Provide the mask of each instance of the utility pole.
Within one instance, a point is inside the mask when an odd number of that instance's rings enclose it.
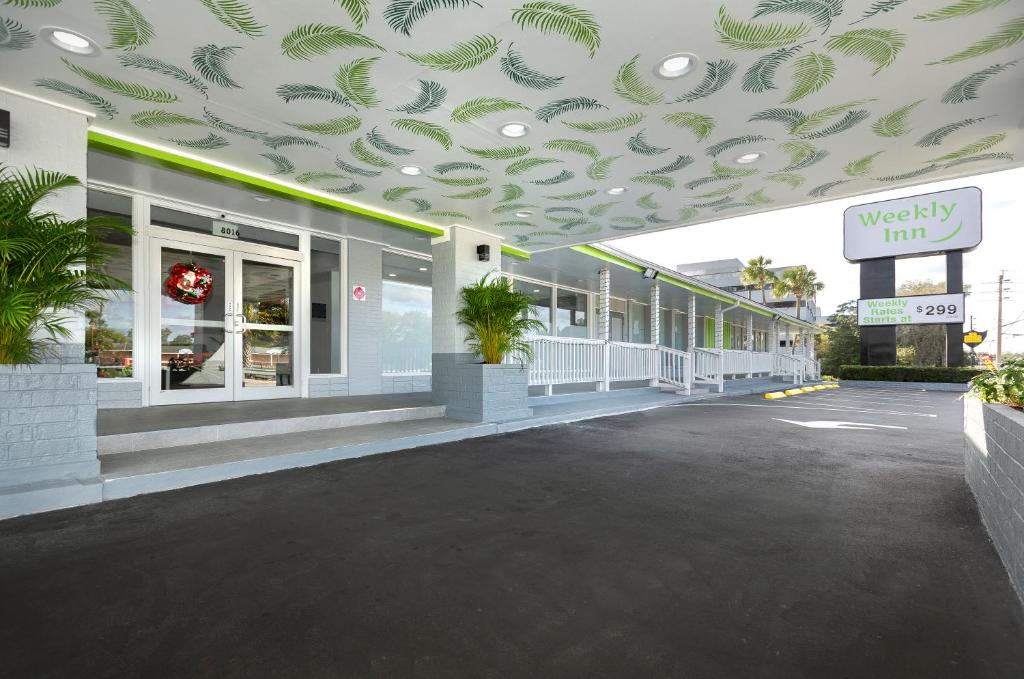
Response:
[[[997,307],[997,326],[996,349],[996,357],[995,362],[997,366],[1001,365],[1002,355],[1003,321],[1003,290],[1004,286],[1005,270],[1001,270],[998,279],[998,290],[997,294],[998,298]]]

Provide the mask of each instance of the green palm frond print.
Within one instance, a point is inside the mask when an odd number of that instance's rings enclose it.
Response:
[[[820,128],[838,116],[843,114],[868,102],[865,100],[856,100],[831,106],[815,111],[809,115],[805,116],[790,128],[791,133],[799,136],[806,135]]]
[[[822,184],[812,189],[808,193],[809,196],[818,198],[823,197],[829,193],[832,190],[853,180],[845,179],[842,180],[838,180]]]
[[[462,219],[467,221],[471,221],[470,215],[459,211],[445,210],[438,211],[433,211],[428,214],[429,216]]]
[[[593,180],[604,180],[608,178],[611,166],[617,159],[621,158],[620,154],[615,156],[611,156],[597,160],[587,166],[586,171],[587,177]]]
[[[398,52],[403,56],[413,62],[425,67],[452,72],[459,72],[471,69],[481,65],[495,55],[498,49],[500,41],[492,35],[480,35],[465,43],[458,43],[449,50],[422,54]]]
[[[178,96],[166,90],[149,88],[140,84],[121,80],[85,68],[71,62],[65,58],[60,59],[70,71],[99,87],[115,94],[132,99],[154,103],[172,103],[178,101]]]
[[[824,159],[829,155],[827,151],[817,149],[815,146],[807,142],[799,141],[791,141],[780,144],[779,148],[789,156],[789,163],[782,171],[786,173],[791,173],[797,170],[804,169]]]
[[[997,134],[989,135],[971,144],[965,146],[956,151],[944,155],[935,159],[931,162],[939,163],[954,160],[958,160],[984,152],[1002,143],[1007,137],[1006,133],[999,133]]]
[[[520,199],[525,196],[525,190],[520,186],[513,184],[504,184],[502,187],[502,201],[506,202]]]
[[[140,69],[166,76],[185,84],[203,95],[204,99],[208,97],[208,86],[204,81],[194,74],[170,63],[134,52],[118,55],[117,59],[123,67]]]
[[[885,151],[879,151],[850,162],[843,169],[844,173],[852,177],[860,177],[869,175],[871,171],[875,159]]]
[[[72,97],[86,104],[109,119],[114,119],[118,112],[115,105],[103,97],[60,80],[43,78],[34,80],[33,85]]]
[[[829,28],[832,20],[843,12],[843,0],[760,0],[752,17],[757,18],[767,15],[778,13],[794,13],[806,16],[813,22],[825,31]]]
[[[377,177],[383,174],[381,170],[371,170],[350,164],[340,157],[335,159],[335,164],[338,168],[347,173],[367,177]]]
[[[467,192],[456,194],[450,194],[444,196],[447,198],[462,200],[470,200],[484,197],[490,194],[493,190],[489,187],[480,187],[480,188]]]
[[[378,132],[377,126],[365,134],[367,142],[377,150],[394,155],[399,155],[401,156],[413,154],[414,149],[405,148],[391,142]]]
[[[432,204],[425,199],[421,198],[411,198],[407,199],[416,206],[415,212],[429,212],[432,208]]]
[[[793,88],[783,103],[792,103],[818,91],[831,82],[836,73],[836,67],[832,58],[826,54],[816,53],[810,53],[798,59],[795,63],[793,78]]]
[[[429,176],[431,180],[442,185],[463,187],[476,186],[484,184],[489,180],[486,176],[472,177],[449,177]]]
[[[908,0],[877,0],[862,14],[860,18],[850,23],[850,25],[854,25],[872,18],[877,15],[893,11],[905,3]]]
[[[274,153],[262,153],[260,155],[268,160],[273,164],[274,168],[269,174],[274,175],[290,174],[296,171],[295,165],[286,157],[282,155]]]
[[[231,78],[227,70],[227,61],[232,58],[234,52],[241,48],[232,46],[223,47],[211,44],[194,48],[192,55],[192,63],[197,72],[210,82],[225,88],[240,89],[240,85]]]
[[[287,146],[298,146],[323,149],[325,147],[317,141],[309,138],[295,135],[268,135],[261,138],[264,145],[275,150]]]
[[[361,138],[356,138],[351,143],[349,149],[353,156],[362,162],[375,167],[387,168],[393,165],[391,161],[381,156],[379,156],[367,149]]]
[[[11,6],[22,8],[51,8],[61,4],[62,0],[5,0],[4,4]]]
[[[956,160],[944,164],[942,168],[950,168],[965,164],[986,161],[992,161],[996,160],[1005,161],[1010,161],[1014,160],[1014,154],[1003,152],[1001,153],[989,153]]]
[[[543,186],[553,185],[563,183],[572,179],[575,177],[575,173],[569,170],[562,170],[558,175],[538,180],[531,180],[531,183]]]
[[[775,84],[775,79],[778,68],[802,50],[804,45],[800,44],[787,47],[783,47],[761,57],[745,72],[741,86],[743,91],[755,93],[761,93],[778,88]]]
[[[382,196],[384,200],[393,202],[403,198],[408,194],[420,190],[420,187],[394,187],[383,192]]]
[[[499,62],[501,72],[518,85],[533,89],[541,90],[550,89],[559,85],[564,80],[564,76],[550,76],[535,70],[528,66],[519,52],[513,49],[514,44],[510,43],[506,55],[500,58]]]
[[[207,123],[196,118],[168,111],[160,110],[147,110],[136,112],[130,116],[132,123],[139,127],[148,128],[188,125],[206,127]]]
[[[258,23],[248,5],[240,0],[199,0],[217,20],[235,32],[250,38],[262,36],[265,26]]]
[[[653,199],[654,193],[648,193],[637,199],[636,203],[637,207],[649,210],[657,210],[662,206]]]
[[[505,214],[524,210],[532,208],[538,208],[538,205],[521,203],[506,203],[499,205],[492,209],[492,214]]]
[[[947,64],[977,57],[1012,46],[1024,40],[1024,17],[1020,17],[1005,24],[995,33],[954,54],[932,63],[933,64]]]
[[[565,194],[543,196],[545,199],[558,201],[560,202],[582,200],[592,197],[597,194],[597,189],[590,189],[588,190]],[[578,212],[582,215],[582,210]]]
[[[712,157],[716,157],[727,150],[740,146],[750,145],[772,140],[762,135],[743,135],[743,136],[726,139],[711,145],[705,148],[705,155]]]
[[[336,85],[342,94],[356,105],[368,108],[377,106],[380,102],[370,80],[370,68],[380,57],[372,57],[368,58],[359,58],[347,64],[340,66],[335,78]]]
[[[805,139],[818,139],[840,133],[848,130],[866,120],[870,117],[870,113],[865,110],[847,111],[842,118],[831,124],[816,131],[807,133],[800,135]]]
[[[406,131],[412,134],[428,138],[441,145],[445,150],[449,150],[452,146],[452,141],[450,133],[443,127],[437,124],[421,120],[405,118],[393,120],[391,125],[398,129]]]
[[[900,51],[905,47],[906,41],[905,35],[896,30],[886,29],[865,28],[854,30],[832,37],[825,43],[825,47],[848,56],[853,55],[860,56],[876,66],[872,75],[876,75],[883,69],[891,65],[895,60]]]
[[[562,121],[564,125],[580,131],[594,133],[607,133],[616,132],[633,127],[641,122],[645,118],[642,113],[635,112],[627,115],[599,121],[581,121],[577,122],[569,121]]]
[[[204,107],[204,120],[211,126],[219,130],[224,132],[254,139],[258,139],[262,140],[268,136],[267,132],[253,130],[230,123],[208,109]]]
[[[529,107],[519,102],[500,97],[481,97],[466,101],[453,109],[449,119],[453,122],[468,123],[475,119],[501,112],[515,110],[529,110]]]
[[[933,164],[927,167],[913,170],[904,173],[873,178],[877,181],[886,182],[900,182],[926,175],[934,172],[941,167]]]
[[[28,49],[32,47],[35,41],[35,35],[21,24],[13,19],[5,18],[0,18],[0,49],[17,50]]]
[[[705,74],[701,82],[692,90],[676,98],[673,103],[691,102],[708,97],[722,89],[730,82],[736,71],[738,65],[731,61],[723,59],[708,63]]]
[[[806,24],[801,23],[794,25],[747,23],[740,21],[729,16],[724,5],[719,10],[718,18],[714,27],[719,35],[719,42],[733,49],[740,50],[760,50],[775,49],[791,45],[807,35],[810,29]]]
[[[490,148],[476,148],[464,146],[460,147],[466,152],[479,157],[492,160],[506,160],[521,157],[530,153],[530,147],[520,145],[515,146]]]
[[[793,173],[779,172],[765,175],[765,179],[771,181],[786,184],[795,189],[802,185],[805,181],[805,178],[801,175]]]
[[[473,0],[391,0],[383,12],[383,16],[388,25],[394,30],[407,36],[411,36],[411,29],[415,23],[433,11],[444,8],[451,9],[458,9],[470,6],[483,7],[480,3]]]
[[[681,170],[693,163],[694,161],[693,157],[688,155],[679,155],[677,159],[667,165],[646,172],[646,174],[655,175],[664,175]]]
[[[967,127],[987,119],[989,116],[984,117],[968,118],[945,125],[935,129],[926,134],[914,144],[917,146],[922,147],[939,146],[947,136]]]
[[[486,168],[479,164],[474,162],[462,161],[455,161],[438,164],[434,166],[434,172],[438,174],[446,174],[450,172],[463,170],[482,171],[486,171]]]
[[[357,30],[362,30],[369,17],[369,0],[333,0],[338,4],[347,12],[354,25]]]
[[[392,111],[415,115],[431,112],[441,106],[447,95],[447,89],[438,82],[419,79],[420,92],[410,103],[391,109]]]
[[[549,122],[555,118],[566,113],[584,110],[606,109],[608,108],[595,100],[587,97],[574,97],[550,102],[538,108],[535,112],[536,118],[544,122]]]
[[[323,122],[313,123],[289,123],[290,126],[303,131],[326,135],[340,136],[349,134],[357,130],[361,126],[362,122],[360,118],[356,116],[349,115],[328,120]]]
[[[544,143],[544,148],[549,150],[560,151],[582,155],[595,160],[599,159],[600,154],[597,146],[590,142],[576,139],[555,139]]]
[[[774,203],[775,201],[763,193],[765,189],[759,189],[747,195],[745,199],[747,203],[761,204],[765,205]]]
[[[314,171],[310,171],[299,174],[295,178],[296,182],[304,185],[311,184],[319,184],[327,181],[331,181],[341,179],[349,179],[346,176],[331,172]]]
[[[365,35],[345,29],[341,27],[322,24],[309,24],[296,27],[282,39],[281,46],[282,52],[291,59],[309,60],[318,55],[323,55],[339,49],[354,48],[363,48],[380,50],[384,49],[379,43]]]
[[[641,77],[637,69],[637,63],[640,58],[639,53],[620,68],[613,84],[613,89],[616,94],[630,102],[642,105],[650,105],[664,101],[664,94],[651,85]]]
[[[947,104],[961,104],[979,97],[978,90],[991,78],[1017,64],[1020,59],[1011,62],[993,65],[969,75],[953,84],[944,94],[941,101]]]
[[[673,189],[675,186],[675,180],[668,176],[643,174],[644,175],[637,175],[630,178],[630,181],[634,183],[641,184],[656,185],[666,189]]]
[[[961,1],[929,13],[915,16],[915,19],[926,21],[939,21],[952,18],[958,18],[991,9],[1004,4],[1010,0],[961,0]]]
[[[744,185],[741,183],[734,183],[716,190],[694,195],[693,198],[698,199],[707,199],[718,198],[732,194],[742,189]]]
[[[506,174],[512,176],[525,173],[543,165],[554,163],[564,162],[554,158],[535,158],[524,158],[514,162],[507,166],[505,170]]]
[[[707,115],[689,112],[680,112],[666,115],[662,118],[665,122],[675,126],[688,129],[692,131],[697,141],[703,141],[713,130],[716,124],[713,118]]]
[[[649,144],[644,137],[645,130],[641,130],[629,138],[626,143],[627,149],[637,154],[649,156],[658,155],[669,151],[671,147],[659,147]]]
[[[572,5],[553,2],[542,1],[525,3],[522,7],[513,11],[512,20],[523,28],[533,28],[543,33],[553,33],[560,34],[572,41],[585,47],[592,59],[600,45],[600,27],[590,12]]]
[[[606,202],[595,205],[588,209],[588,214],[592,217],[601,217],[607,214],[610,209],[621,203],[618,201],[613,201],[611,202]]]
[[[134,50],[149,43],[155,36],[154,28],[138,9],[129,0],[95,0],[94,6],[97,12],[105,17],[112,42],[107,46],[112,49]]]
[[[214,150],[226,147],[230,145],[227,139],[222,136],[213,133],[209,133],[206,137],[198,139],[192,139],[170,138],[166,140],[179,146],[190,149],[199,150]]]
[[[287,103],[298,100],[309,100],[335,104],[350,107],[354,106],[340,91],[318,85],[312,84],[285,84],[277,87],[276,94]]]
[[[916,107],[921,104],[924,100],[918,100],[918,101],[898,108],[878,118],[872,125],[872,129],[878,136],[887,137],[896,137],[904,135],[911,131],[909,120],[911,114]]]
[[[343,195],[348,194],[358,193],[365,190],[365,186],[356,182],[353,182],[349,184],[341,187],[334,187],[322,189],[325,192],[333,194],[339,194]]]

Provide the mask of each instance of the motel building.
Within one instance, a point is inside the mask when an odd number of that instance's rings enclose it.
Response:
[[[822,115],[801,137],[756,112],[776,105],[781,96],[750,95],[739,84],[755,58],[728,47],[731,20],[751,21],[748,3],[728,2],[691,9],[702,37],[681,48],[659,38],[658,54],[646,54],[651,25],[633,21],[627,4],[581,3],[601,17],[605,40],[589,24],[570,36],[546,30],[530,16],[474,6],[439,9],[393,29],[378,15],[366,21],[325,0],[296,18],[283,3],[254,2],[242,17],[211,13],[204,3],[135,3],[135,16],[83,2],[0,8],[6,39],[0,46],[0,104],[6,129],[0,164],[9,169],[43,168],[74,175],[84,187],[61,190],[47,206],[67,219],[114,215],[132,226],[135,234],[110,236],[108,273],[132,285],[72,323],[73,337],[48,364],[0,367],[0,516],[11,516],[520,427],[561,407],[562,421],[650,395],[682,399],[819,379],[812,324],[664,266],[638,259],[605,243],[617,237],[1014,166],[1010,144],[941,162],[923,180],[911,171],[942,151],[913,146],[920,134],[955,120],[935,102],[915,109],[914,136],[878,137],[862,122],[942,91],[990,62],[952,66],[936,76],[934,92],[899,68],[829,52],[842,66],[832,86],[796,104],[808,114],[849,99],[865,101]],[[534,358],[485,368],[465,347],[466,330],[456,322],[460,288],[488,274],[506,276],[529,297],[543,329],[528,339]],[[981,137],[1019,120],[1013,96],[994,93],[962,107]],[[907,81],[921,93],[869,88],[875,68],[878,82]],[[877,147],[891,149],[850,174],[842,168]],[[919,26],[948,37],[927,44],[961,43],[953,25]],[[701,261],[701,252],[671,252],[665,262]],[[313,25],[336,29],[325,42],[307,39]],[[298,433],[324,439],[306,446],[286,437]]]

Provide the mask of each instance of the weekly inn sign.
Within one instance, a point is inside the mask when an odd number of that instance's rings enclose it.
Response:
[[[982,240],[981,190],[976,187],[967,187],[934,193],[850,207],[844,212],[844,255],[850,262],[891,257],[913,257],[950,251],[974,249]]]

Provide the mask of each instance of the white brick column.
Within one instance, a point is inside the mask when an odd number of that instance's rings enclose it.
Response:
[[[660,311],[660,286],[656,283],[651,285],[650,294],[650,340],[652,345],[657,346],[660,342],[660,322],[661,318]],[[660,384],[659,377],[659,363],[660,357],[656,357],[654,372],[651,377],[650,386],[656,387]]]
[[[754,323],[753,312],[748,312],[746,327],[746,333],[745,346],[747,352],[754,352]],[[748,378],[753,377],[753,355],[748,356],[748,371],[747,376]]]
[[[607,343],[610,339],[610,271],[606,268],[599,271],[599,295],[598,338],[606,343],[603,348],[603,374],[606,378],[597,384],[597,391],[610,391],[610,382],[607,378],[610,367],[610,350]]]
[[[714,323],[715,327],[715,334],[714,347],[720,350],[724,348],[724,318],[722,304],[721,302],[716,302],[715,309]]]
[[[459,226],[453,226],[447,237],[437,238],[432,243],[432,353],[437,354],[465,354],[469,352],[465,344],[467,329],[456,322],[455,315],[459,308],[460,290],[466,285],[477,282],[486,274],[500,272],[501,242],[499,238]],[[476,250],[478,245],[490,245],[490,262],[480,262]]]
[[[693,352],[696,347],[696,320],[697,316],[696,295],[691,293],[688,301],[687,322],[687,351]]]

